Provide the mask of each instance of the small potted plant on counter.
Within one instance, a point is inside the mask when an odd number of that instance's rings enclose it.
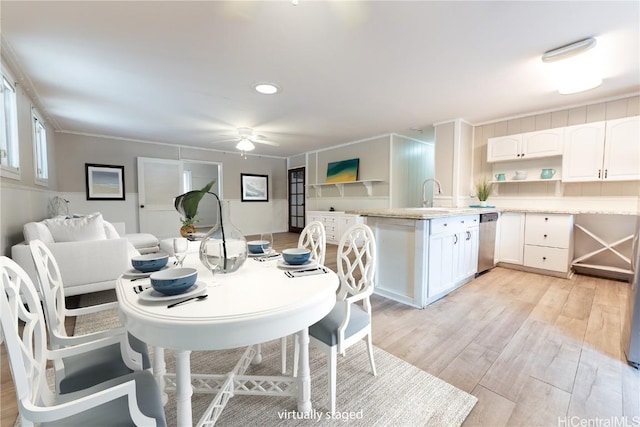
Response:
[[[487,207],[487,201],[492,191],[492,184],[487,181],[486,177],[476,183],[476,195],[480,202],[480,207]]]

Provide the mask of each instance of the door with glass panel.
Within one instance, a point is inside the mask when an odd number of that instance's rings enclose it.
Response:
[[[290,169],[288,172],[288,178],[289,198],[288,196],[289,212],[289,232],[301,232],[305,225],[305,167]]]

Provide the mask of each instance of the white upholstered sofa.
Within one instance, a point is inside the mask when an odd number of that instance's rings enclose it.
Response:
[[[29,275],[35,283],[37,278],[28,243],[32,240],[38,239],[44,242],[52,252],[59,266],[64,284],[66,296],[70,296],[114,288],[116,279],[126,270],[131,268],[130,258],[140,253],[127,238],[121,237],[112,224],[104,220],[99,212],[90,215],[69,217],[63,216],[25,224],[23,230],[25,241],[12,247],[12,257]]]

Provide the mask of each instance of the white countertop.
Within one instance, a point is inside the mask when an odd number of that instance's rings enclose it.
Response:
[[[571,214],[575,215],[588,214],[611,215],[622,215],[629,216],[638,215],[637,213],[631,212],[610,211],[598,209],[565,209],[551,208],[547,209],[539,208],[526,208],[510,207],[488,208],[452,208],[443,207],[439,208],[394,208],[372,209],[363,209],[347,210],[346,213],[367,216],[401,218],[423,220],[435,218],[478,214],[494,212],[511,212],[534,213],[561,214]]]

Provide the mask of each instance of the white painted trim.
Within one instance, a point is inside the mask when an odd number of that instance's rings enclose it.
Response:
[[[572,109],[582,107],[604,103],[632,97],[640,95],[640,90],[635,92],[629,93],[623,95],[619,95],[598,100],[566,105],[555,108],[530,112],[508,117],[490,120],[473,124],[473,126],[482,126],[495,123],[529,117],[537,115]]]
[[[463,122],[473,127],[474,125],[468,121],[464,119],[460,118],[455,118],[457,119],[453,119],[445,120],[435,123],[432,126],[435,128],[437,126],[454,122],[458,121]]]

